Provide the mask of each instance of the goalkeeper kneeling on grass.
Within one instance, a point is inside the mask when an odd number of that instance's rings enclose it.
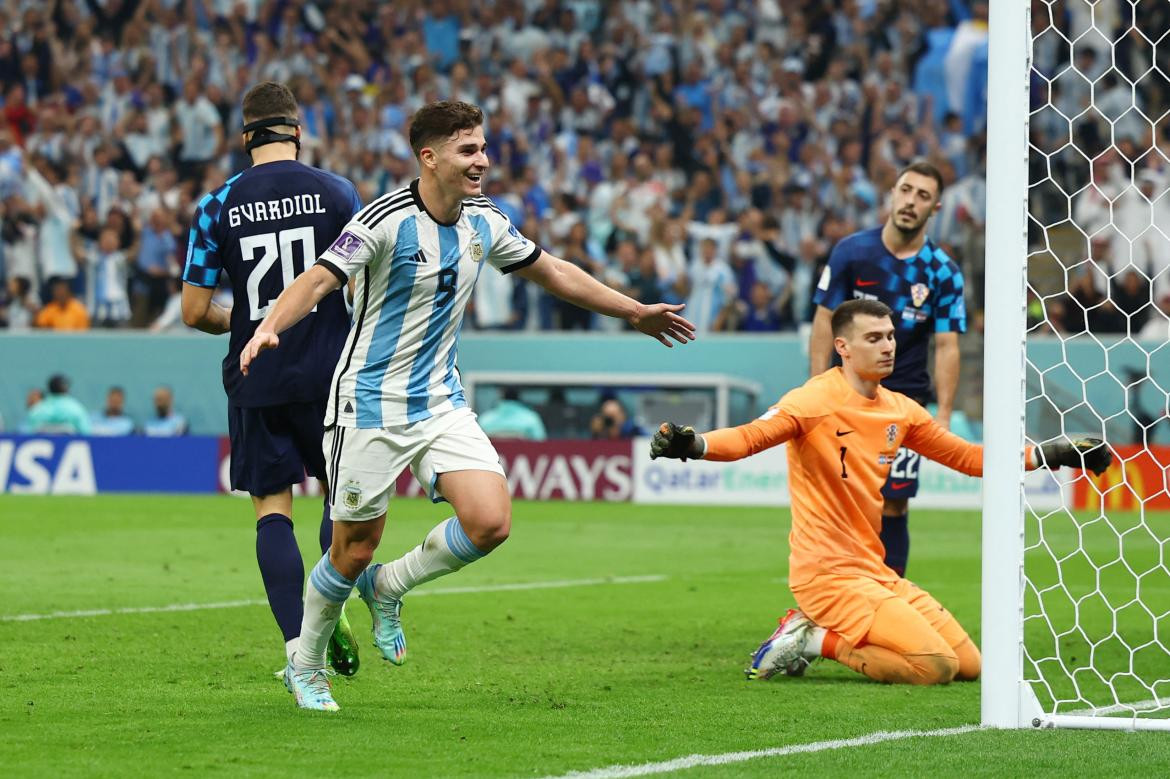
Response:
[[[651,441],[651,457],[728,461],[741,459],[787,441],[792,520],[789,582],[799,610],[790,610],[774,633],[754,653],[747,677],[764,680],[779,672],[799,676],[812,658],[831,658],[879,682],[933,684],[976,679],[980,674],[981,655],[959,622],[930,595],[887,567],[879,538],[883,484],[900,445],[973,477],[982,475],[983,450],[938,426],[927,412],[914,401],[879,384],[894,366],[895,342],[890,308],[876,300],[851,300],[840,305],[832,315],[832,336],[843,365],[813,378],[788,394],[758,419],[741,426],[698,434],[691,428],[664,422]],[[1077,438],[1028,447],[1024,454],[1027,469],[1067,466],[1103,473],[1113,457],[1101,438]]]

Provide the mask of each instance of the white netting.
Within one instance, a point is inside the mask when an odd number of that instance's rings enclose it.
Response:
[[[1170,462],[1170,423],[1167,419],[1170,366],[1170,1],[1047,0],[1032,3],[1032,35],[1026,428],[1031,443],[1074,432],[1104,435],[1119,458],[1105,477],[1080,480],[1065,490],[1061,508],[1050,511],[1029,503],[1025,515],[1025,676],[1047,714],[1170,718],[1170,502],[1166,467]]]

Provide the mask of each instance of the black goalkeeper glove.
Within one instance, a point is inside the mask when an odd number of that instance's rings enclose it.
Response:
[[[1064,466],[1087,469],[1100,476],[1111,464],[1113,457],[1109,448],[1102,439],[1086,436],[1074,438],[1071,440],[1061,439],[1038,445],[1035,449],[1039,466],[1052,469]]]
[[[691,426],[680,426],[674,423],[664,422],[659,427],[652,438],[650,450],[651,459],[662,457],[678,459],[685,461],[689,459],[702,459],[705,452],[705,445]]]

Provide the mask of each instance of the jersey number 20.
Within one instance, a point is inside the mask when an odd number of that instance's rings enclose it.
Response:
[[[260,302],[260,284],[276,261],[280,260],[283,282],[280,289],[288,288],[297,274],[294,264],[293,244],[300,242],[306,270],[314,264],[317,256],[315,247],[314,228],[309,225],[273,233],[265,233],[245,237],[240,240],[241,257],[245,263],[256,262],[247,279],[247,289],[250,320],[255,321],[263,319],[274,299]],[[262,252],[257,259],[257,251]]]

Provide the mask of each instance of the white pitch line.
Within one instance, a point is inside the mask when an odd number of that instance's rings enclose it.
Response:
[[[577,771],[544,779],[622,779],[674,772],[704,766],[717,766],[743,762],[755,759],[825,751],[871,745],[910,738],[950,736],[972,732],[982,729],[977,724],[958,727],[926,731],[877,732],[854,738],[815,742],[760,750],[735,752],[712,755],[693,755],[666,761],[633,765],[617,765],[585,771]]]
[[[429,595],[448,595],[566,588],[615,584],[635,584],[661,582],[670,578],[665,575],[642,575],[570,580],[559,580],[509,583],[489,585],[423,589],[412,593],[411,598]],[[161,606],[48,612],[50,613],[0,615],[0,622],[20,622],[66,618],[77,618],[131,614],[159,613],[225,609],[268,604],[266,599],[249,599],[223,602],[176,604]]]

